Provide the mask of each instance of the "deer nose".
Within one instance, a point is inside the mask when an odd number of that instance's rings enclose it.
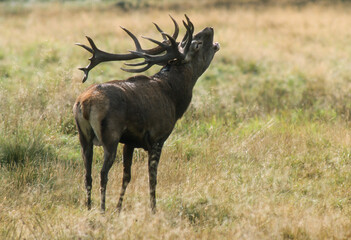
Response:
[[[213,27],[207,27],[202,31],[207,34],[211,34],[211,36],[214,32],[214,31]]]

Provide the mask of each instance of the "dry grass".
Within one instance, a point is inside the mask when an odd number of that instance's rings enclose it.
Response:
[[[72,44],[84,40],[84,35],[92,36],[102,49],[121,52],[131,48],[132,44],[118,26],[123,25],[138,35],[158,37],[150,22],[158,22],[167,32],[172,30],[171,22],[163,11],[147,9],[127,12],[99,5],[75,6],[50,4],[23,8],[1,8],[0,13],[0,164],[0,238],[6,239],[351,239],[351,149],[350,110],[351,94],[351,35],[348,30],[351,25],[350,7],[344,5],[329,7],[313,5],[301,9],[290,7],[211,9],[204,14],[204,9],[187,9],[187,13],[195,24],[197,30],[209,25],[215,27],[215,40],[221,43],[221,49],[211,66],[195,87],[193,103],[166,143],[159,168],[158,211],[155,216],[150,214],[149,205],[146,153],[139,149],[135,154],[131,183],[128,188],[122,214],[118,217],[115,212],[121,181],[122,168],[119,156],[110,173],[107,195],[107,211],[105,215],[99,214],[99,171],[102,164],[102,151],[96,147],[93,177],[93,211],[85,210],[84,171],[71,111],[75,97],[89,85],[80,83],[82,75],[75,68],[86,64],[88,55]],[[102,82],[114,78],[122,79],[130,75],[119,70],[120,63],[101,65],[90,74],[90,82]],[[23,164],[18,166],[6,166],[9,157],[23,156]],[[183,12],[169,11],[179,21]],[[152,69],[149,74],[158,70]]]

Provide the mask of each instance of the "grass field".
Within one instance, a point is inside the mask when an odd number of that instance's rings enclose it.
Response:
[[[21,6],[0,3],[0,239],[351,239],[351,24],[350,5],[308,5],[304,7],[286,6],[255,7],[239,6],[208,9],[204,7],[166,11],[162,8],[141,8],[130,11],[123,11],[108,4],[62,4],[49,3]],[[76,69],[86,65],[89,54],[73,44],[86,41],[84,35],[90,35],[102,49],[114,52],[124,52],[134,46],[119,26],[124,26],[136,34],[159,38],[151,22],[159,23],[164,30],[171,32],[173,27],[168,12],[180,22],[185,12],[191,17],[197,32],[207,25],[215,28],[215,41],[220,42],[221,48],[211,65],[195,86],[192,104],[166,143],[160,161],[157,192],[158,210],[155,216],[150,213],[148,191],[147,154],[142,150],[136,150],[132,171],[132,180],[127,190],[123,211],[119,217],[115,212],[122,178],[122,167],[120,153],[110,173],[107,191],[107,212],[100,215],[99,174],[102,163],[102,150],[96,147],[93,168],[93,210],[87,211],[85,205],[84,168],[80,155],[80,147],[72,114],[72,106],[76,97],[91,84],[116,79],[123,79],[132,75],[119,70],[121,63],[105,63],[92,71],[88,82],[81,84],[82,73]],[[159,70],[155,66],[145,74],[152,74]]]

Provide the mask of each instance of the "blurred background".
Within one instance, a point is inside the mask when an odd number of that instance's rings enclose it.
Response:
[[[190,1],[180,0],[90,1],[0,0],[0,239],[273,239],[351,239],[351,131],[350,127],[351,113],[351,1],[333,0],[234,0]],[[89,53],[73,44],[77,42],[87,44],[86,35],[92,37],[99,48],[108,52],[123,53],[134,48],[132,41],[119,26],[126,27],[138,37],[145,48],[153,44],[139,37],[146,36],[161,40],[161,36],[153,26],[153,21],[169,34],[174,31],[170,13],[180,25],[185,13],[191,18],[197,32],[210,25],[216,30],[214,40],[222,45],[208,69],[198,81],[194,89],[192,103],[166,143],[161,158],[157,191],[158,213],[150,217],[148,195],[147,154],[142,150],[135,151],[131,182],[126,193],[124,210],[118,218],[114,213],[122,177],[121,152],[119,148],[116,162],[109,175],[106,215],[99,214],[99,183],[103,152],[100,148],[95,148],[93,172],[93,210],[88,212],[85,207],[84,170],[72,109],[76,97],[90,85],[116,79],[125,79],[134,75],[120,70],[124,63],[102,63],[91,71],[88,81],[82,85],[82,73],[76,68],[88,65]],[[143,74],[151,75],[160,70],[156,65]],[[186,31],[181,26],[180,39]]]

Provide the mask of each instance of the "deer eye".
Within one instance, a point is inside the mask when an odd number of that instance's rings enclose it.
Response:
[[[195,49],[198,49],[202,47],[203,42],[202,41],[198,41],[195,45]]]

